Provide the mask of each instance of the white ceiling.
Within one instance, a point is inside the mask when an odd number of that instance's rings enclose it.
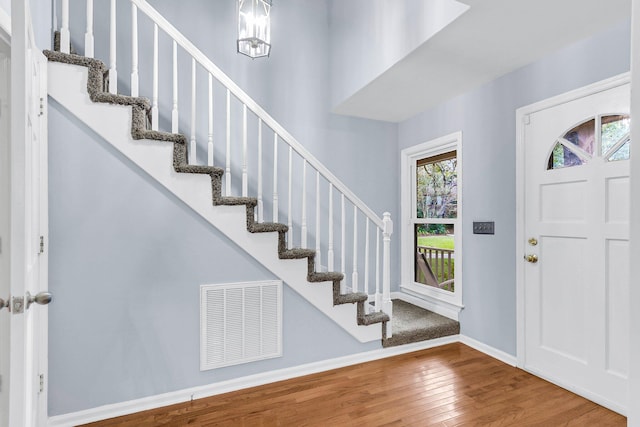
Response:
[[[532,62],[562,47],[601,31],[630,16],[632,0],[460,0],[470,6],[468,11],[334,109],[336,113],[378,120],[397,122],[403,121],[444,101]]]

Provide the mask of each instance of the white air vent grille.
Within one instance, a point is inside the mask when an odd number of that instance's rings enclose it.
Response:
[[[201,285],[200,330],[201,334],[200,351],[201,356],[200,369],[205,370],[282,356],[282,281],[267,281],[216,285]]]

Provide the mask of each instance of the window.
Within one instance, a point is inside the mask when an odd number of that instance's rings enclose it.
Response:
[[[589,119],[572,128],[557,140],[547,162],[547,169],[551,170],[577,166],[586,164],[595,157],[601,156],[608,161],[628,160],[630,156],[630,119],[628,114],[609,114]]]
[[[456,319],[462,306],[461,257],[460,249],[461,241],[460,225],[461,217],[461,133],[455,133],[402,151],[402,176],[406,178],[402,184],[402,214],[403,222],[401,250],[402,264],[402,281],[401,286],[404,291],[432,303],[436,312]]]
[[[454,288],[455,240],[455,221],[457,217],[457,158],[456,151],[451,151],[446,153],[415,160],[416,192],[416,218],[414,226],[416,257],[414,268],[415,282],[453,292]]]

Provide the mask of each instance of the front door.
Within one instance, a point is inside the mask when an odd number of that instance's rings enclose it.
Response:
[[[565,98],[555,105],[523,115],[524,197],[522,240],[524,260],[522,289],[524,316],[524,368],[614,410],[625,413],[627,405],[627,380],[629,369],[629,225],[630,87],[623,79],[607,88],[584,92],[574,99]]]

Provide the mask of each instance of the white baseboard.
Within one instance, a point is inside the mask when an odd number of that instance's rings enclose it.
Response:
[[[469,337],[464,335],[459,335],[459,342],[464,344],[490,356],[503,362],[511,366],[516,367],[517,363],[516,364],[517,360],[515,356],[509,354]]]
[[[458,342],[460,338],[456,335],[400,346],[381,349],[283,369],[244,377],[203,386],[195,387],[119,403],[112,404],[77,412],[50,417],[48,421],[48,427],[73,426],[135,413],[183,402],[207,397],[302,376],[403,354],[436,347],[452,343]]]

